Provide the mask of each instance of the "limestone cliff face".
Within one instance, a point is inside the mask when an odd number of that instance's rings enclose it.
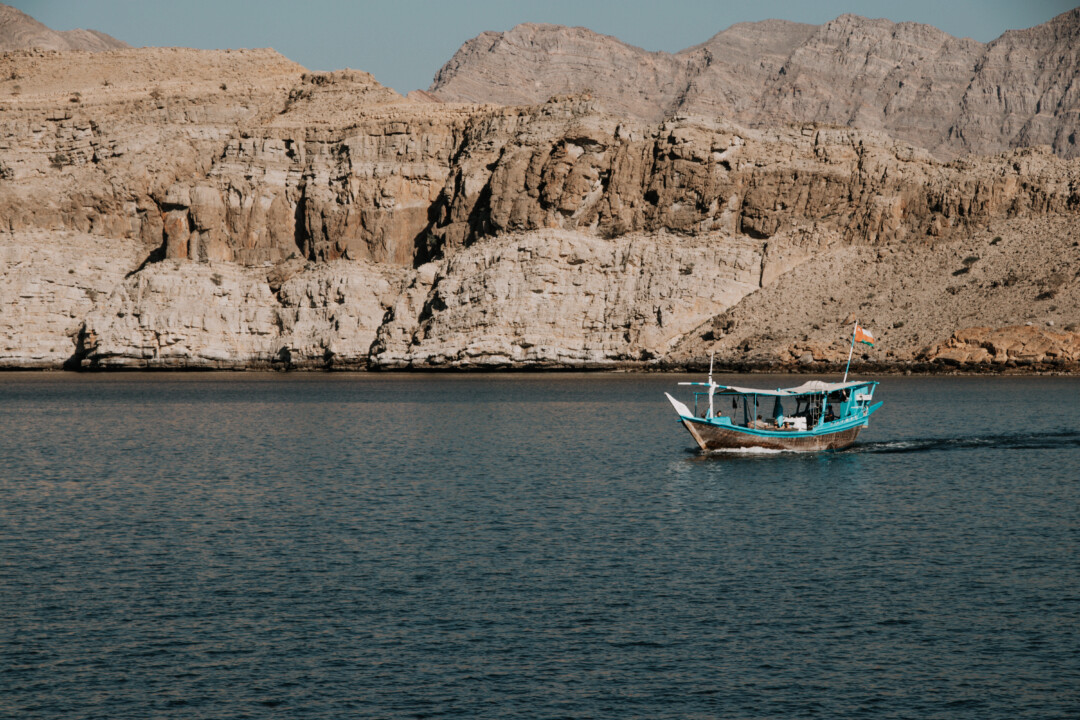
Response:
[[[958,114],[959,104],[985,46],[972,40],[955,38],[931,26],[914,23],[901,23],[844,15],[820,27],[792,52],[772,77],[767,79],[755,116],[747,119],[755,123],[795,122],[808,120],[883,132],[909,143],[924,146],[944,157],[955,154],[960,148],[950,142],[949,131]],[[986,138],[978,152],[991,152],[1011,147],[1002,137]]]
[[[20,76],[22,82],[0,81],[0,232],[6,289],[0,293],[0,365],[7,367],[203,367],[362,368],[682,366],[700,364],[713,348],[726,364],[819,369],[836,356],[852,311],[896,341],[876,359],[890,366],[950,366],[931,350],[965,327],[1064,327],[1076,323],[1077,215],[1080,210],[1080,165],[1040,147],[945,162],[882,133],[812,123],[752,129],[728,120],[686,114],[655,123],[608,114],[594,98],[570,94],[520,108],[403,99],[363,72],[310,73],[270,50],[236,51],[145,49],[87,53],[20,51],[0,55],[0,77]],[[811,31],[792,25],[773,56]]]
[[[230,263],[198,263],[170,260],[152,265],[124,280],[88,314],[78,340],[78,355],[88,368],[135,368],[366,367],[370,348],[386,311],[402,291],[406,273],[390,266],[340,261],[291,269],[296,274],[285,278]]]
[[[81,56],[38,51],[0,55],[0,71],[7,67],[33,80],[0,100],[0,172],[11,181],[0,184],[0,203],[10,210],[3,217],[7,230],[42,227],[137,237],[173,258],[226,260],[249,264],[280,261],[298,252],[313,259],[360,258],[410,265],[431,204],[442,190],[461,133],[476,113],[446,105],[412,104],[375,82],[369,74],[351,71],[311,74],[271,51],[204,51],[150,49]]]
[[[1080,157],[1080,89],[1076,81],[1080,64],[1080,8],[1076,8],[1043,25],[1024,30],[1009,31],[989,44],[975,67],[975,72],[963,96],[960,113],[951,131],[962,148],[982,152],[1006,140],[1013,146],[1046,144],[1065,157]]]
[[[9,181],[0,185],[7,229],[52,228],[136,238],[172,259],[233,261],[251,266],[300,256],[312,260],[363,259],[411,267],[494,235],[546,228],[577,229],[613,238],[631,232],[722,232],[764,238],[808,222],[823,222],[846,238],[877,242],[944,236],[995,216],[1062,211],[1070,203],[1072,170],[1034,151],[1016,156],[943,163],[882,135],[816,125],[752,131],[729,122],[690,116],[657,124],[618,120],[577,95],[526,108],[491,108],[410,102],[379,85],[365,72],[308,73],[270,51],[207,52],[147,50],[100,53],[79,59],[80,76],[64,73],[69,57],[58,53],[8,54],[3,60],[34,75],[36,92],[13,94],[0,107],[0,162]],[[148,83],[129,69],[136,63],[162,73]],[[91,84],[95,71],[110,78],[108,86]],[[240,82],[212,84],[219,77],[240,77]]]
[[[138,266],[146,253],[137,241],[67,232],[34,231],[17,235],[0,233],[0,368],[60,368],[74,356],[84,318],[123,280],[126,273]]]
[[[705,235],[693,239],[662,235],[606,239],[566,231],[549,230],[505,237],[469,248],[421,273],[415,287],[425,297],[421,308],[407,301],[389,317],[371,354],[378,367],[513,366],[600,367],[659,358],[682,335],[759,287],[762,258],[762,244],[753,240]]]
[[[942,163],[884,137],[850,130],[812,127],[757,132],[723,122],[690,117],[653,126],[635,126],[592,114],[558,116],[554,111],[531,118],[527,129],[503,143],[493,142],[491,133],[467,137],[427,233],[429,246],[443,250],[473,243],[487,235],[549,227],[587,230],[610,237],[632,232],[671,231],[692,234],[715,231],[764,239],[811,223],[830,227],[846,240],[870,242],[907,242],[965,231],[992,218],[1018,214],[1066,212],[1076,200],[1076,168],[1034,149],[1010,156]]]
[[[89,368],[275,367],[288,368],[598,367],[656,359],[682,335],[759,287],[762,257],[760,242],[706,237],[693,241],[667,236],[610,240],[564,231],[543,231],[483,244],[413,271],[382,263],[340,260],[321,263],[294,261],[271,271],[218,262],[197,263],[169,260],[153,264],[123,280],[88,312],[79,333],[67,328],[81,360]]]
[[[682,91],[695,66],[705,63],[703,53],[686,57],[662,53],[651,53],[581,27],[571,28],[546,24],[522,24],[505,33],[486,32],[467,42],[437,73],[429,92],[439,98],[456,102],[494,102],[507,105],[538,105],[555,95],[594,92],[605,99],[609,111],[655,121],[660,120]]]
[[[894,138],[929,149],[943,159],[973,152],[983,154],[1044,143],[1066,158],[1080,155],[1075,137],[1080,101],[1073,84],[1079,68],[1080,8],[1031,29],[1007,32],[989,44],[952,37],[931,26],[844,15],[819,27],[772,20],[734,25],[702,44],[671,55],[645,51],[583,29],[548,25],[522,25],[504,33],[486,33],[466,43],[436,75],[429,92],[444,100],[511,104],[538,103],[555,94],[588,93],[609,112],[655,121],[681,113],[721,117],[751,126],[766,127],[782,123],[825,123],[883,132]]]
[[[180,196],[168,194],[181,178],[187,185],[206,177],[231,140],[241,134],[241,128],[281,111],[291,87],[302,77],[303,69],[272,51],[192,51],[179,49],[114,51],[90,54],[31,51],[0,54],[0,70],[4,77],[19,76],[21,81],[6,80],[0,90],[0,202],[5,230],[68,229],[107,236],[136,238],[155,249],[161,245],[167,231],[176,235],[182,218],[172,213]],[[255,200],[243,197],[241,205]]]

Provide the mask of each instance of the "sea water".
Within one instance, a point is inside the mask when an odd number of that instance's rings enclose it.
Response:
[[[860,717],[871,718],[1080,718],[1080,380],[1064,378],[883,378],[875,398],[885,403],[852,449],[831,454],[701,455],[662,395],[687,377],[670,375],[92,374],[0,374],[0,715],[7,717],[572,718]],[[753,376],[719,381],[768,387],[800,384],[805,378]]]

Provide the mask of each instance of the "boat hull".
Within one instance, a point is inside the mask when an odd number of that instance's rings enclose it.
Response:
[[[809,452],[844,449],[853,444],[864,424],[860,424],[833,432],[817,434],[799,433],[773,433],[766,435],[754,434],[709,423],[697,422],[683,418],[683,423],[702,450],[748,449],[755,448],[772,450]]]

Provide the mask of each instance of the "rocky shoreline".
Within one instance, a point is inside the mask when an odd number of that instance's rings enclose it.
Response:
[[[710,364],[705,362],[679,365],[624,362],[593,366],[561,366],[537,364],[512,366],[463,366],[408,368],[387,368],[339,365],[323,366],[277,363],[256,363],[240,366],[224,364],[219,366],[203,365],[133,367],[99,366],[49,366],[0,367],[0,376],[24,373],[39,374],[94,374],[117,375],[128,373],[165,375],[181,373],[226,373],[269,372],[278,373],[381,374],[414,376],[452,374],[471,375],[491,373],[508,375],[538,373],[556,376],[575,373],[602,374],[705,374]],[[852,377],[939,376],[997,376],[1020,377],[1053,376],[1080,376],[1080,363],[1019,363],[1011,365],[971,364],[960,366],[943,363],[925,362],[894,365],[853,362],[850,371]],[[845,365],[766,365],[739,363],[714,363],[714,375],[785,375],[834,376],[844,373]]]

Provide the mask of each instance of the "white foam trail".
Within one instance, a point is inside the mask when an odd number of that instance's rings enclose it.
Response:
[[[707,454],[732,454],[755,455],[764,455],[779,454],[787,452],[799,452],[799,451],[768,448],[752,447],[746,448],[726,448],[710,450]]]
[[[915,447],[919,444],[915,441],[894,441],[890,442],[880,442],[868,447],[868,449],[907,449]]]

